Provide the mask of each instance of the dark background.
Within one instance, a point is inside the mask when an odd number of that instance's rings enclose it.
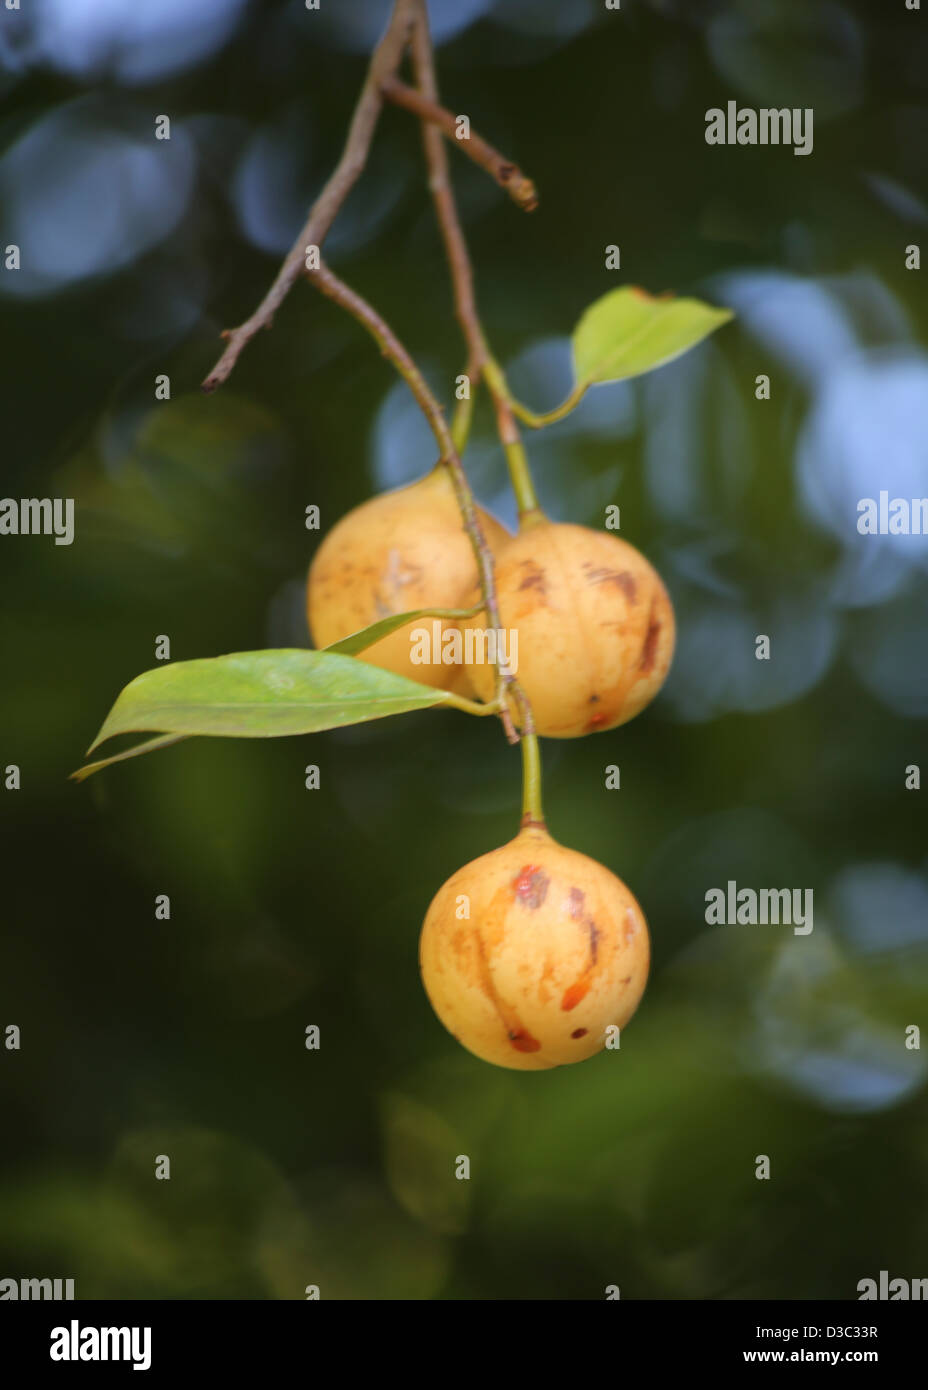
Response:
[[[612,14],[591,0],[434,0],[442,96],[537,180],[542,205],[527,217],[452,148],[453,168],[491,346],[533,408],[553,407],[569,382],[568,334],[587,303],[623,282],[733,306],[739,318],[686,357],[635,382],[597,389],[568,421],[526,441],[549,514],[599,526],[608,502],[622,505],[622,534],[654,560],[672,591],[680,629],[676,665],[658,704],[617,732],[543,747],[551,833],[617,871],[644,905],[655,949],[651,985],[618,1053],[540,1075],[498,1071],[461,1050],[433,1017],[417,976],[417,934],[431,895],[455,868],[513,835],[519,811],[519,758],[490,722],[431,712],[328,735],[263,742],[200,739],[109,770],[82,786],[67,781],[122,685],[153,663],[156,636],[170,635],[174,660],[306,642],[302,588],[314,543],[303,508],[318,503],[326,526],[373,491],[424,473],[434,448],[408,394],[357,326],[301,284],[214,398],[198,392],[226,327],[252,312],[337,156],[386,0],[276,4],[52,0],[0,15],[0,242],[21,245],[23,270],[0,272],[3,494],[75,498],[76,540],[2,537],[0,764],[21,766],[22,790],[2,792],[4,875],[0,1025],[20,1025],[22,1050],[1,1050],[0,1277],[75,1277],[78,1297],[299,1298],[311,1282],[328,1298],[601,1298],[612,1283],[628,1298],[854,1298],[862,1277],[928,1277],[928,1117],[924,1052],[905,1049],[905,1027],[925,1024],[928,930],[924,791],[905,789],[905,767],[924,764],[928,701],[928,542],[856,534],[859,497],[928,495],[928,371],[925,272],[905,270],[905,246],[928,241],[928,18],[902,2],[626,3]],[[327,241],[327,259],[389,318],[446,402],[464,363],[412,117],[386,111],[369,166]],[[705,145],[705,110],[727,103],[814,108],[814,152]],[[814,930],[705,925],[705,891],[727,883],[815,890]],[[511,521],[503,461],[483,402],[466,462],[481,499]],[[154,376],[169,372],[173,399],[155,402]],[[171,1155],[171,1182],[153,1180],[157,1154]],[[156,115],[171,115],[172,140],[153,140]],[[755,634],[771,636],[772,660],[754,660]],[[455,1155],[471,1156],[471,1181],[453,1179]],[[603,269],[607,244],[621,246],[621,272]],[[770,374],[772,400],[755,400],[756,374]],[[321,766],[321,790],[304,790],[306,764]],[[770,1155],[771,1181],[754,1179],[755,1155]],[[621,791],[604,789],[607,764],[621,765]],[[171,921],[153,918],[159,893],[171,895]],[[319,1053],[302,1044],[310,1023],[322,1028]]]

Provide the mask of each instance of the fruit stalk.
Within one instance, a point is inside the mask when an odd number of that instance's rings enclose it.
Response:
[[[493,398],[496,411],[498,431],[507,462],[511,483],[518,507],[520,530],[537,519],[543,519],[528,462],[527,455],[511,412],[499,396],[494,394]]]
[[[466,448],[472,422],[474,399],[469,389],[468,394],[457,402],[451,425],[451,433],[455,448],[459,456],[463,455]],[[469,382],[476,380],[479,374],[468,365],[466,374]]]
[[[536,826],[545,829],[545,824],[541,796],[542,780],[540,753],[537,735],[533,732],[525,733],[523,725],[523,735],[521,741],[523,768],[523,795],[521,828]]]

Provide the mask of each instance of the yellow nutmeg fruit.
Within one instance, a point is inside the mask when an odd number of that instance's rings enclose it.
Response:
[[[556,842],[541,825],[532,823],[508,843],[460,868],[439,890],[428,909],[420,937],[420,965],[424,987],[439,1019],[463,1046],[482,1059],[512,1069],[541,1070],[586,1059],[604,1048],[609,1025],[621,1028],[632,1016],[644,992],[649,968],[649,936],[642,909],[625,885],[603,865]]]
[[[674,649],[675,625],[671,601],[657,572],[636,548],[608,532],[543,519],[527,526],[495,555],[496,588],[502,627],[517,638],[517,678],[531,703],[538,734],[567,738],[616,727],[635,716],[656,695],[668,673]],[[465,669],[474,692],[485,701],[492,698],[495,685],[493,667],[475,662]],[[481,627],[487,621],[484,614],[462,622],[462,629]],[[480,598],[476,586],[461,606],[471,607]]]
[[[462,596],[479,583],[472,543],[464,529],[453,485],[446,469],[440,465],[414,484],[374,497],[348,513],[329,532],[313,558],[307,584],[307,614],[312,639],[319,649],[386,617],[412,610],[463,607]],[[441,663],[441,651],[432,649],[432,663],[412,662],[411,632],[418,624],[405,625],[359,654],[360,659],[435,688],[453,688],[462,681],[461,667]],[[508,531],[488,513],[478,511],[491,552],[511,537]],[[449,621],[442,629],[457,626]]]

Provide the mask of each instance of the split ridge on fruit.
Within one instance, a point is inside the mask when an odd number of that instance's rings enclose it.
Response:
[[[658,573],[636,548],[609,532],[567,523],[554,523],[537,513],[495,556],[496,587],[501,624],[518,635],[517,679],[531,702],[537,732],[543,736],[569,738],[614,728],[632,718],[653,699],[666,678],[673,656],[675,628],[672,604]],[[472,691],[483,701],[492,699],[495,677],[492,668],[474,663],[466,668]],[[461,623],[462,629],[481,626],[486,620],[483,613]],[[476,585],[460,602],[469,607],[480,600]]]
[[[314,645],[323,648],[385,617],[419,609],[446,609],[458,607],[462,593],[479,584],[473,546],[463,524],[459,505],[448,470],[439,464],[419,481],[368,500],[344,516],[324,538],[311,564],[307,588],[307,616]],[[442,663],[440,650],[430,652],[437,659],[428,664],[412,662],[410,634],[416,622],[398,629],[359,654],[358,658],[435,688],[453,689],[464,682],[461,667]],[[487,512],[478,511],[488,547],[495,553],[511,534]],[[446,620],[442,631],[457,625]]]
[[[542,824],[527,824],[512,841],[460,868],[437,892],[428,910],[420,937],[420,965],[424,987],[439,1019],[464,1047],[485,1061],[518,1070],[543,1070],[589,1058],[604,1048],[609,1026],[624,1027],[643,996],[649,968],[649,936],[643,912],[628,888],[603,865],[554,841]]]

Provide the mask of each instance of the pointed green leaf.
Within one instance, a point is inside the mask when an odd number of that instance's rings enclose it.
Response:
[[[196,735],[259,738],[283,736],[334,728],[445,703],[456,703],[456,697],[343,654],[296,649],[236,653],[221,657],[173,663],[144,672],[122,690],[88,753],[116,734],[153,731],[174,736]],[[138,753],[163,744],[158,738],[132,751]]]
[[[637,287],[622,287],[604,295],[586,310],[574,331],[572,342],[577,389],[581,392],[590,385],[629,378],[649,371],[679,356],[733,317],[732,310],[717,308],[695,299],[651,296]]]
[[[469,609],[428,609],[416,610],[390,616],[355,632],[323,649],[325,652],[353,655],[371,646],[394,631],[411,622],[430,618],[443,619],[457,619],[471,617],[482,611],[482,605]]]
[[[70,774],[70,779],[79,782],[105,767],[181,741],[188,736],[181,734],[159,736],[105,758],[83,766]]]

